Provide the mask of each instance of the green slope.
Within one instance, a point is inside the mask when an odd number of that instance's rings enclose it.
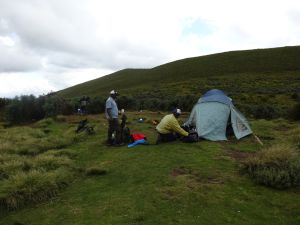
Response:
[[[138,93],[150,93],[155,92],[158,97],[162,94],[170,95],[172,94],[181,95],[190,94],[195,92],[200,93],[211,88],[220,88],[230,93],[243,92],[248,91],[258,93],[263,89],[275,88],[279,90],[272,90],[267,92],[274,93],[283,88],[287,92],[299,92],[300,62],[300,46],[266,49],[261,49],[241,51],[235,51],[184,59],[172,62],[149,69],[125,69],[103,77],[71,87],[58,92],[58,95],[68,98],[79,97],[83,95],[96,96],[106,96],[110,89],[117,89],[124,95],[131,95],[135,96]],[[262,82],[268,79],[267,84]],[[244,88],[239,88],[242,84]]]

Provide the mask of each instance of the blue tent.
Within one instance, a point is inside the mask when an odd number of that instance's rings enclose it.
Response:
[[[199,137],[214,141],[223,140],[227,140],[226,131],[228,126],[232,126],[235,135],[237,139],[244,137],[253,133],[246,119],[235,107],[232,102],[232,99],[225,95],[225,93],[220,90],[214,89],[207,92],[200,98],[195,106],[194,106],[189,118],[185,124],[185,125],[189,126],[190,125],[195,126]]]

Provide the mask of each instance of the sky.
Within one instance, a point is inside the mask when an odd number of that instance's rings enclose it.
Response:
[[[12,97],[31,94],[40,95],[59,90],[127,68],[152,68],[162,64],[180,59],[228,51],[300,45],[300,0],[294,0],[164,0],[71,0],[0,0],[0,97]]]

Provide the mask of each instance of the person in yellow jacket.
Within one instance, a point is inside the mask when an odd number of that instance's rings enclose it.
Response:
[[[173,113],[165,116],[156,127],[156,129],[158,133],[156,144],[158,144],[162,142],[166,142],[175,141],[178,137],[182,136],[186,136],[185,137],[189,135],[190,134],[180,127],[180,126],[177,119],[181,114],[181,110],[177,108],[178,109],[173,110]]]

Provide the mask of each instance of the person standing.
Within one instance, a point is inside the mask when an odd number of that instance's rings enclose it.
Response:
[[[181,110],[177,108],[173,110],[172,114],[166,115],[160,122],[157,126],[156,129],[158,133],[158,135],[156,143],[157,144],[164,142],[169,142],[174,141],[181,136],[186,137],[190,134],[180,127],[180,126],[177,119],[181,114]]]
[[[117,146],[121,144],[120,141],[120,127],[118,119],[118,112],[119,114],[118,107],[116,101],[115,101],[118,95],[119,95],[117,91],[113,90],[110,93],[110,95],[106,101],[105,108],[105,114],[108,121],[107,143],[107,145],[113,145]]]

